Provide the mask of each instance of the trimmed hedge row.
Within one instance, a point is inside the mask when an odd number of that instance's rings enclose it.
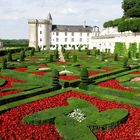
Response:
[[[90,103],[84,100],[75,98],[69,98],[68,101],[69,105],[67,106],[53,108],[46,110],[37,112],[29,115],[23,118],[23,122],[26,123],[38,125],[46,123],[51,123],[55,124],[57,129],[59,133],[64,139],[75,140],[83,138],[85,139],[85,138],[96,139],[95,135],[94,137],[91,131],[96,130],[105,130],[114,128],[125,121],[127,121],[126,120],[128,116],[128,111],[124,109],[113,109],[101,112],[93,105]],[[76,109],[79,109],[80,113],[79,115],[82,113],[85,117],[82,121],[79,122],[75,117],[70,117],[69,114]],[[77,128],[78,132],[73,133]],[[79,118],[80,120],[81,116],[79,116]],[[85,133],[80,133],[83,132]],[[88,134],[88,138],[87,136]]]
[[[94,83],[96,84],[110,79],[115,78],[119,76],[126,75],[134,71],[136,71],[135,69],[139,68],[140,66],[136,66],[132,68],[128,67],[129,68],[122,68],[118,70],[101,74],[100,74],[96,76],[90,76],[89,79],[89,83]],[[63,80],[60,81],[63,87],[67,82],[67,85],[69,85],[69,87],[78,87],[80,83],[81,80],[79,78],[78,80],[70,81],[65,81],[67,80],[63,81]]]
[[[0,97],[0,105],[2,105],[13,102],[15,101],[24,99],[29,98],[34,96],[43,94],[48,93],[59,89],[61,89],[57,87],[56,89],[56,87],[52,87],[48,88],[49,87],[42,87],[44,88],[39,88],[25,92],[23,92],[19,94],[14,94]]]
[[[134,100],[139,101],[140,101],[140,97],[138,97],[136,93],[125,91],[123,91],[123,94],[121,90],[119,90],[108,88],[97,86],[93,85],[89,85],[88,90],[91,91],[92,91],[104,94],[109,95],[111,95],[125,98]]]
[[[5,100],[3,105],[0,106],[0,114],[10,109],[24,104],[33,102],[39,100],[49,97],[64,93],[65,92],[69,91],[72,89],[70,88],[66,88],[68,89],[58,90],[51,92],[48,93],[44,91],[45,92],[41,92],[41,90],[37,89],[36,89],[37,91],[36,92],[41,94],[37,94],[36,96],[32,96],[31,97],[32,93],[28,92],[26,92],[28,97],[26,98],[24,98],[17,100],[18,96],[19,95],[10,95],[9,97],[7,96],[3,97],[3,100]],[[11,102],[6,101],[8,100]],[[29,95],[31,96],[29,97],[28,95]],[[10,97],[10,96],[11,96],[11,100]],[[24,93],[25,95],[25,92]]]
[[[9,48],[4,50],[0,50],[0,56],[3,56],[8,54],[8,52],[13,53],[17,53],[21,51],[22,50],[24,50],[23,46],[22,48]],[[32,48],[33,47],[30,47],[26,48],[26,50],[31,50]]]

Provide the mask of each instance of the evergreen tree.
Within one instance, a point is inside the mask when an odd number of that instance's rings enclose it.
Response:
[[[87,68],[83,68],[81,72],[81,76],[80,74],[81,77],[81,81],[79,87],[81,89],[83,89],[87,90],[88,89],[89,79],[88,72]]]
[[[59,88],[57,87],[61,87],[61,85],[59,83],[59,73],[55,68],[52,72],[52,87]]]

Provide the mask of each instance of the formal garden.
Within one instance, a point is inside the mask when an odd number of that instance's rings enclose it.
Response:
[[[82,48],[67,50],[64,44],[61,51],[65,60],[63,62],[61,58],[60,50],[42,50],[27,47],[7,49],[0,52],[1,57],[0,58],[0,139],[5,140],[52,140],[119,140],[139,140],[140,138],[140,59],[140,50],[136,43],[131,43],[128,50],[124,43],[116,42],[115,49],[113,55],[108,48],[103,52],[94,48],[90,51],[87,47],[85,51]]]

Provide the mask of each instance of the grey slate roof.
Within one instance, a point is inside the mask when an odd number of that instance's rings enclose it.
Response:
[[[80,25],[52,25],[52,31],[65,32],[92,32],[93,28],[90,26],[86,26],[84,29],[84,26]]]

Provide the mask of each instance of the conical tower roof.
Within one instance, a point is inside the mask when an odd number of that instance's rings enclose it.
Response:
[[[49,13],[47,18],[48,20],[52,20],[52,17],[50,13]]]

